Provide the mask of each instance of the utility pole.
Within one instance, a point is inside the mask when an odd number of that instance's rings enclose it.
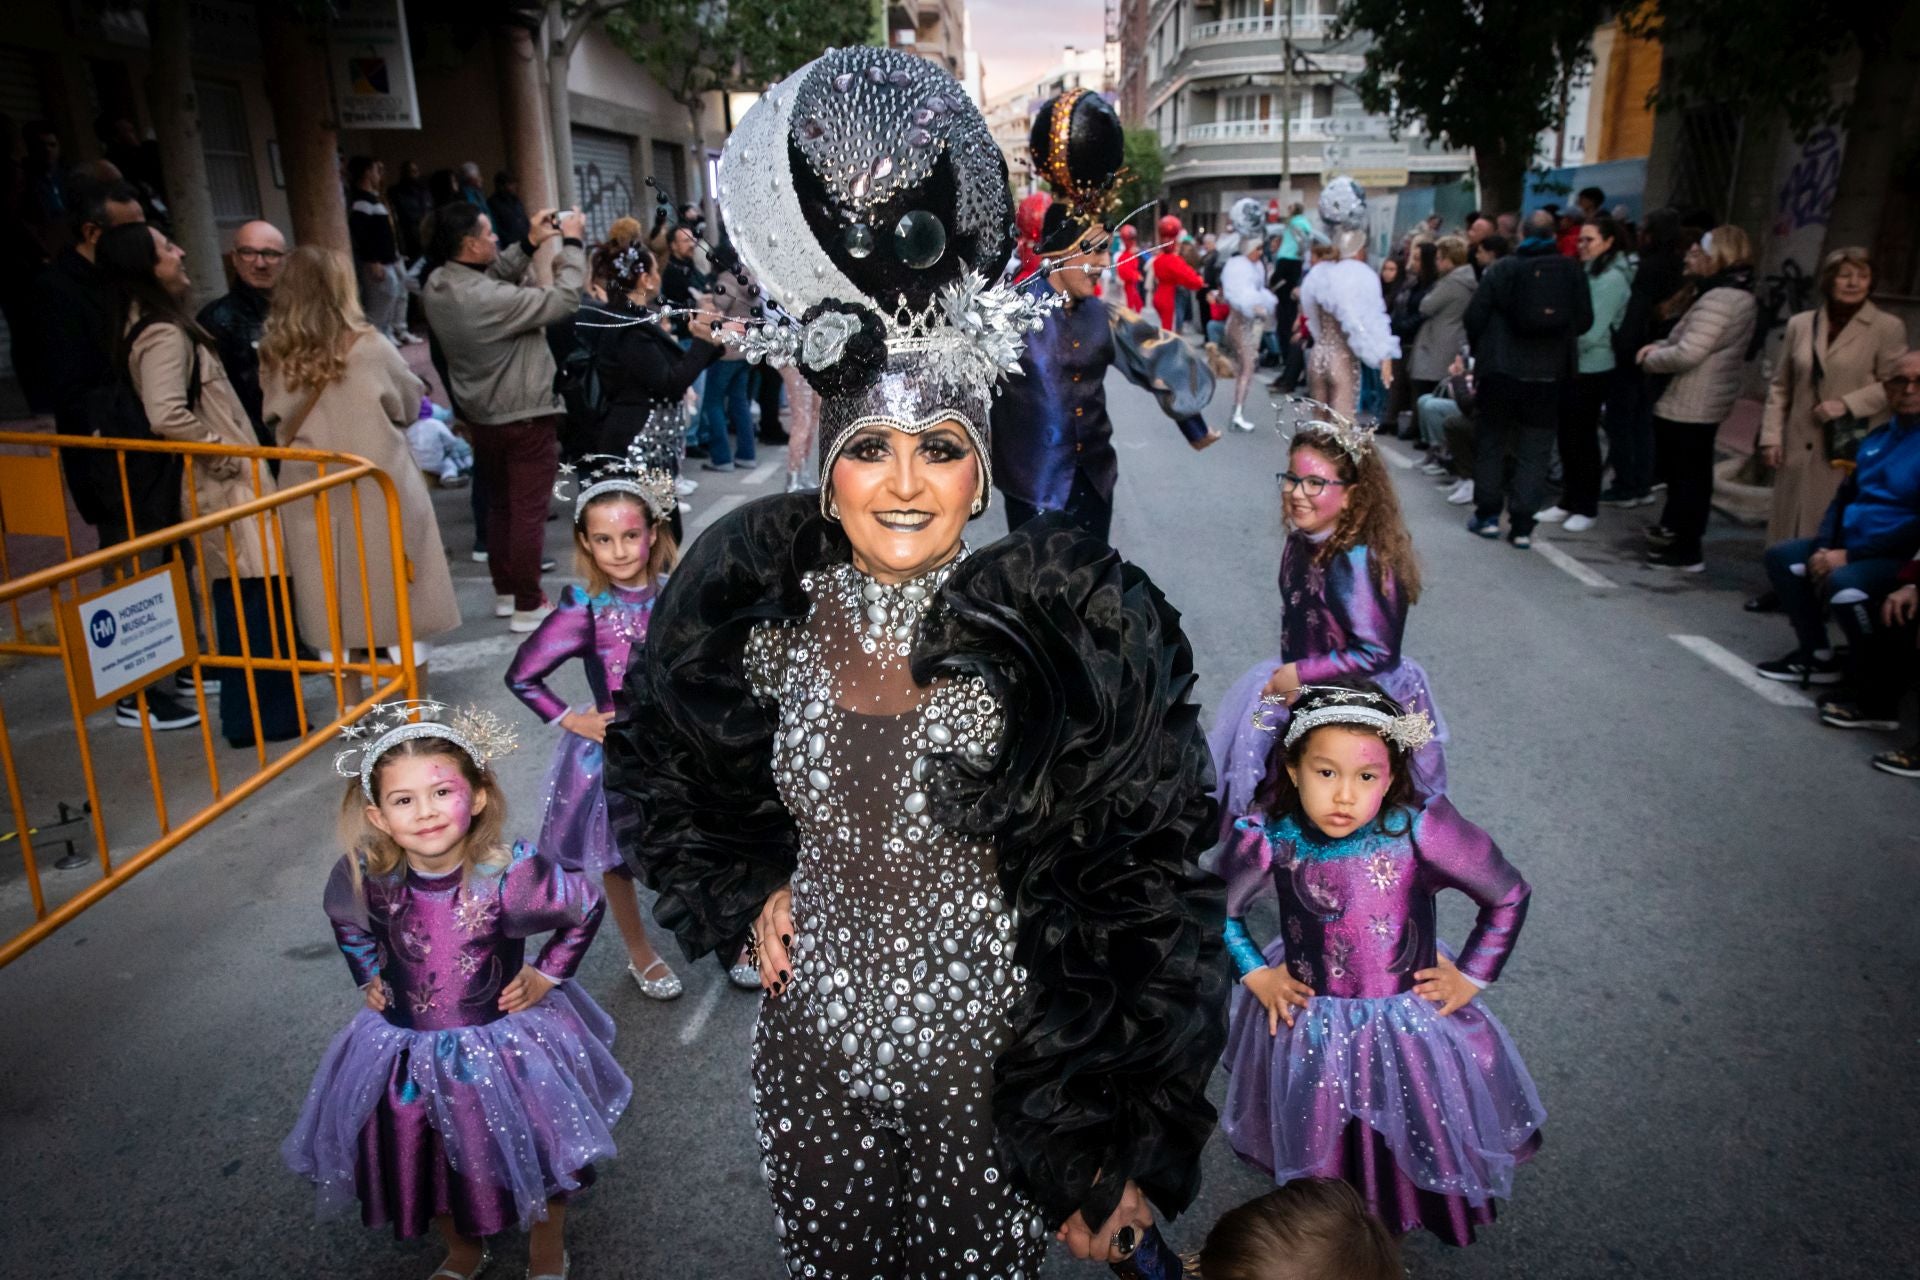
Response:
[[[591,0],[569,12],[566,0],[548,0],[546,7],[548,116],[556,174],[556,206],[563,209],[573,208],[577,200],[571,140],[571,115],[568,82],[568,70],[572,54],[591,23],[619,6],[611,0]]]
[[[1292,0],[1281,0],[1285,7],[1283,37],[1283,71],[1281,165],[1282,169],[1281,192],[1283,198],[1288,198],[1292,189],[1292,179],[1290,145],[1291,125],[1293,114],[1293,53]]]

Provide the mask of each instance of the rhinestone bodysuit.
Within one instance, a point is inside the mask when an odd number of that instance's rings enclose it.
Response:
[[[1000,703],[977,676],[915,684],[907,667],[915,626],[953,566],[910,583],[883,586],[845,563],[802,576],[813,610],[801,623],[763,626],[748,641],[746,661],[755,693],[780,705],[779,728],[773,745],[775,781],[800,833],[792,903],[791,986],[765,1003],[755,1039],[754,1092],[779,1232],[790,1275],[1034,1278],[1047,1244],[1040,1217],[1012,1185],[996,1154],[990,1099],[993,1060],[1006,1042],[1007,1015],[1026,978],[1012,960],[1017,919],[996,881],[994,849],[946,830],[931,817],[923,758],[946,751],[984,762],[996,755],[1004,722]]]

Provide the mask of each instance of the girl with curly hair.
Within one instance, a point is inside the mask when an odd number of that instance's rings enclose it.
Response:
[[[1414,755],[1413,781],[1426,798],[1445,792],[1444,743],[1447,735],[1421,666],[1400,653],[1407,611],[1420,598],[1421,574],[1392,482],[1368,432],[1323,406],[1314,406],[1319,419],[1302,424],[1291,440],[1288,469],[1277,477],[1286,532],[1279,577],[1283,611],[1279,654],[1249,669],[1228,692],[1210,738],[1225,814],[1245,811],[1266,769],[1271,726],[1286,719],[1285,699],[1300,687],[1342,677],[1376,679],[1394,698],[1435,719],[1436,738]]]

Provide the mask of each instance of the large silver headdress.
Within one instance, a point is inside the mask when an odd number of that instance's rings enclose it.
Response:
[[[342,777],[357,778],[368,803],[376,803],[371,781],[374,767],[385,753],[402,741],[432,737],[452,743],[482,768],[517,748],[517,730],[493,712],[472,706],[448,715],[452,708],[438,701],[401,699],[373,705],[360,720],[342,729],[342,737],[356,744],[336,754],[334,768]]]
[[[831,49],[768,91],[738,123],[723,151],[718,191],[729,235],[749,269],[792,318],[765,320],[728,339],[752,361],[797,366],[821,395],[820,470],[824,481],[851,433],[874,422],[917,433],[943,421],[959,421],[977,448],[982,507],[989,489],[988,411],[997,381],[1016,369],[1025,338],[1060,301],[1052,291],[1020,291],[998,283],[1013,247],[1012,206],[1004,160],[983,118],[951,76],[927,60],[888,48]]]
[[[1311,693],[1327,695],[1318,705],[1289,717],[1283,746],[1290,749],[1305,735],[1324,725],[1344,725],[1373,730],[1408,753],[1416,752],[1433,740],[1435,729],[1431,717],[1424,711],[1407,712],[1400,704],[1383,694],[1343,687],[1309,685],[1294,692],[1299,695]],[[1265,717],[1269,708],[1286,703],[1284,697],[1270,696],[1261,698],[1252,721],[1255,727],[1272,733],[1277,727]]]
[[[1375,449],[1375,426],[1358,423],[1324,402],[1306,396],[1276,396],[1276,428],[1287,438],[1290,450],[1296,444],[1310,444],[1334,448],[1343,453],[1357,466]]]

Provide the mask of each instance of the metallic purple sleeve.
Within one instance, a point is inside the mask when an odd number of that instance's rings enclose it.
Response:
[[[507,671],[504,682],[515,695],[547,723],[553,723],[569,710],[567,702],[549,688],[544,680],[571,658],[584,658],[594,652],[595,639],[592,615],[583,592],[571,587],[564,592],[556,608],[520,646]]]
[[[354,888],[350,858],[354,855],[345,855],[335,865],[324,892],[324,908],[330,920],[338,945],[348,964],[356,986],[365,986],[379,976],[383,965],[380,942],[370,929],[365,900]]]
[[[600,924],[604,909],[603,897],[586,876],[563,869],[553,858],[536,856],[531,846],[523,843],[515,846],[514,861],[505,873],[501,891],[503,933],[510,937],[524,938],[547,931],[554,933],[535,959],[534,967],[553,978],[565,980],[576,972]]]
[[[1271,895],[1274,891],[1271,875],[1272,849],[1259,815],[1249,815],[1235,821],[1210,869],[1228,884],[1228,917],[1243,917],[1251,905],[1263,895]]]
[[[1315,651],[1301,656],[1284,655],[1296,664],[1301,683],[1310,684],[1340,677],[1377,675],[1398,665],[1407,607],[1391,578],[1384,592],[1375,586],[1369,566],[1367,549],[1363,545],[1340,555],[1327,566],[1323,591],[1324,627],[1324,647],[1315,644]]]
[[[1458,954],[1457,967],[1466,975],[1484,984],[1496,980],[1514,947],[1527,914],[1531,888],[1486,832],[1464,819],[1444,796],[1434,799],[1416,818],[1414,834],[1424,879],[1433,892],[1452,887],[1468,895],[1480,906],[1475,925]]]

